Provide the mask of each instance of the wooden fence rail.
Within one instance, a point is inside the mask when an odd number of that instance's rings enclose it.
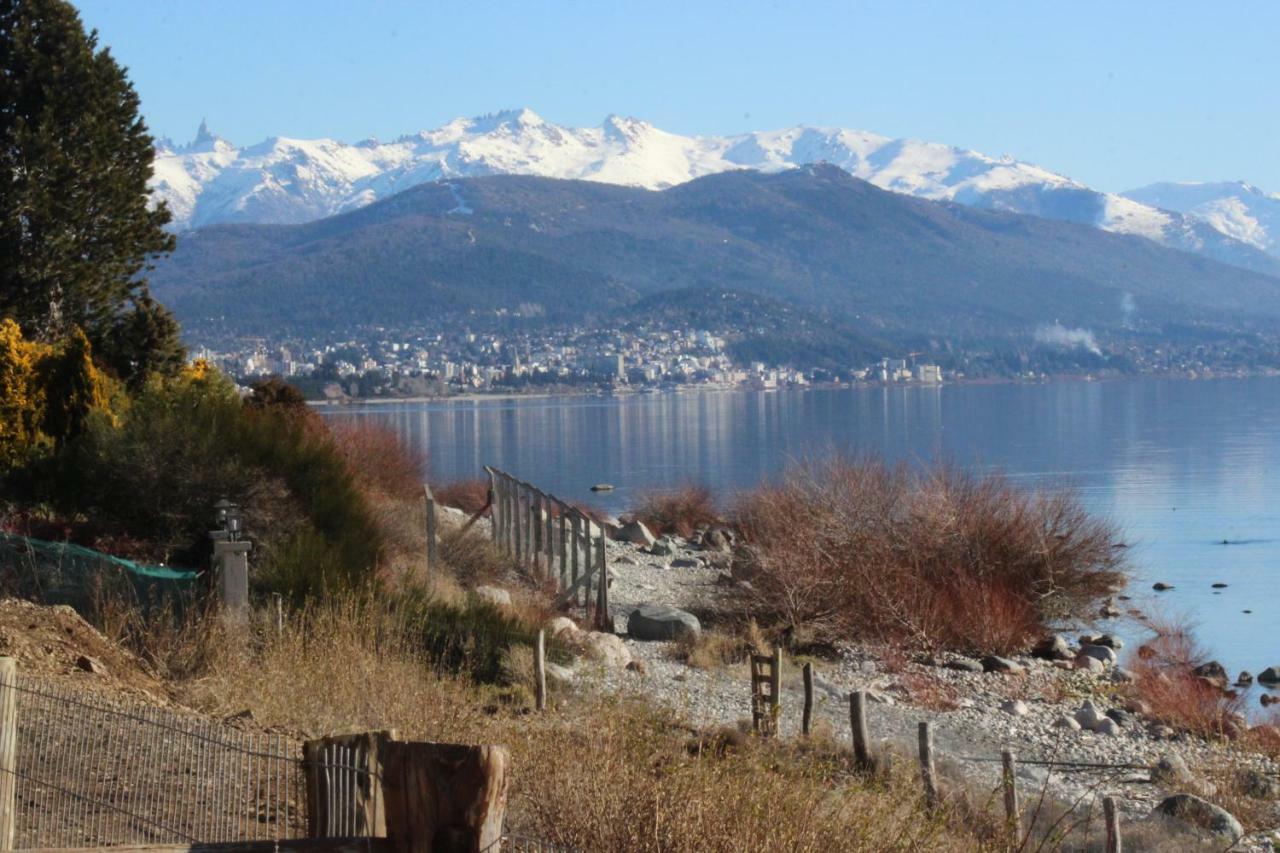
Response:
[[[492,496],[492,539],[499,549],[536,577],[554,582],[558,590],[557,607],[580,606],[598,630],[612,631],[612,620],[609,613],[606,529],[576,506],[496,468],[485,466]]]

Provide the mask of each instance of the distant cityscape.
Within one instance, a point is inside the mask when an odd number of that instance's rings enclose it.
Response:
[[[619,323],[616,328],[531,326],[481,329],[456,322],[434,329],[357,328],[337,339],[234,337],[193,347],[192,358],[204,358],[247,384],[274,374],[299,387],[311,399],[337,401],[374,398],[438,397],[469,393],[502,393],[612,388],[636,390],[675,386],[769,389],[836,383],[870,383],[935,385],[955,380],[996,378],[1030,380],[1065,374],[1092,376],[1146,374],[1196,377],[1274,373],[1280,359],[1275,341],[1224,340],[1214,343],[1142,345],[1134,342],[1111,343],[1105,351],[1046,347],[1001,350],[993,348],[944,353],[896,352],[835,368],[830,364],[779,366],[733,356],[735,330],[686,328],[642,321]]]
[[[824,368],[776,367],[757,361],[738,363],[729,354],[726,336],[702,329],[605,330],[571,328],[533,332],[395,332],[384,329],[365,329],[342,341],[242,339],[221,347],[203,346],[193,349],[192,357],[205,359],[245,382],[275,374],[302,388],[311,398],[334,400],[350,398],[444,396],[465,393],[568,388],[579,386],[641,389],[668,385],[754,388],[760,390],[809,385],[814,382],[845,381],[936,384],[945,381],[943,367],[910,357],[888,357],[837,372]]]

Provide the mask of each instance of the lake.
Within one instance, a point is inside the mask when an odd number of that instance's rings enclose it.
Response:
[[[832,448],[916,461],[940,458],[982,469],[996,469],[1025,484],[1066,482],[1076,488],[1089,508],[1119,524],[1133,566],[1132,604],[1150,613],[1192,618],[1201,641],[1232,671],[1280,665],[1280,399],[1280,380],[1260,378],[1203,381],[1165,380],[804,390],[675,392],[608,397],[569,397],[366,405],[324,410],[328,416],[379,420],[390,425],[427,456],[435,480],[481,477],[483,464],[500,467],[556,495],[620,512],[643,490],[697,482],[726,495],[778,474],[788,462]],[[613,483],[615,492],[592,494],[588,488],[598,482]],[[1156,580],[1176,586],[1171,592],[1152,593]]]

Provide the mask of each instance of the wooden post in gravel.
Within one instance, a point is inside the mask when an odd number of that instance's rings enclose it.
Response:
[[[559,514],[558,512],[559,532],[558,536],[559,558],[559,583],[562,590],[566,585],[568,569],[568,550],[569,546],[568,533],[568,507],[562,503],[558,503]]]
[[[597,541],[596,559],[596,569],[598,576],[596,608],[597,608],[597,629],[609,633],[613,633],[613,626],[609,611],[609,589],[606,550],[606,538],[603,526],[600,527],[601,534]]]
[[[487,503],[490,508],[490,529],[492,542],[501,549],[500,536],[500,521],[501,507],[496,474],[491,467],[485,465],[484,469],[488,478]]]
[[[534,665],[536,700],[536,710],[541,711],[545,710],[547,702],[547,695],[545,669],[545,630],[539,630],[536,639]]]
[[[384,764],[384,786],[386,806],[387,837],[395,853],[475,853],[500,850],[507,797],[510,761],[506,749],[500,746],[474,746],[418,742],[393,742],[388,744]]]
[[[770,678],[770,686],[772,707],[771,712],[773,716],[775,733],[780,733],[781,701],[782,650],[780,645],[775,645],[772,655],[772,664]]]
[[[851,733],[856,766],[860,771],[867,772],[872,769],[869,746],[869,736],[866,712],[867,698],[866,691],[861,690],[850,693],[850,713]]]
[[[1021,823],[1020,808],[1016,785],[1016,760],[1013,751],[1005,750],[1002,754],[1002,783],[1006,816],[1006,824],[1009,834],[1009,844],[1011,849],[1017,849],[1020,845],[1023,831]]]
[[[523,513],[521,507],[521,490],[514,478],[510,484],[512,495],[512,515],[514,554],[516,564],[519,565],[522,559],[523,537]]]
[[[17,661],[12,657],[0,657],[0,850],[10,850],[14,848],[16,822],[16,758],[17,736],[16,699]]]
[[[436,503],[429,484],[424,483],[426,519],[426,556],[428,576],[433,575],[438,568],[437,557],[437,522]]]
[[[538,491],[533,487],[528,485],[528,505],[527,512],[528,536],[526,554],[526,563],[530,570],[536,574],[541,535],[539,531],[540,523]]]
[[[804,702],[802,716],[802,734],[807,737],[811,734],[813,702],[813,668],[811,662],[806,662],[803,667]]]
[[[555,519],[552,511],[554,500],[551,496],[545,496],[543,505],[545,514],[544,523],[544,548],[546,557],[545,566],[545,573],[548,578],[553,577],[555,573]]]
[[[1106,830],[1106,853],[1122,853],[1122,841],[1118,810],[1115,799],[1110,796],[1105,796],[1103,802]]]
[[[572,540],[571,559],[571,576],[570,583],[571,587],[576,586],[580,573],[580,521],[578,512],[575,508],[572,512],[571,523],[572,527],[571,536]],[[574,593],[575,599],[574,604],[576,605],[576,593]]]
[[[926,805],[931,810],[935,809],[938,804],[938,792],[933,752],[932,735],[930,725],[927,721],[919,723],[918,734],[919,758]]]

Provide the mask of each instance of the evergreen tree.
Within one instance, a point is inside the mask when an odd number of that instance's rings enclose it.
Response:
[[[86,34],[76,11],[66,0],[0,0],[0,176],[0,316],[14,318],[28,336],[49,343],[66,337],[74,327],[83,329],[96,353],[119,355],[121,326],[142,306],[147,323],[164,333],[152,344],[171,354],[177,325],[159,318],[166,312],[147,297],[143,273],[150,260],[173,249],[173,237],[162,230],[170,215],[163,204],[150,207],[147,186],[154,156],[153,141],[138,113],[139,101],[124,71],[105,48],[98,49],[96,32]],[[127,379],[135,365],[151,366],[151,355],[134,352],[123,359]]]

